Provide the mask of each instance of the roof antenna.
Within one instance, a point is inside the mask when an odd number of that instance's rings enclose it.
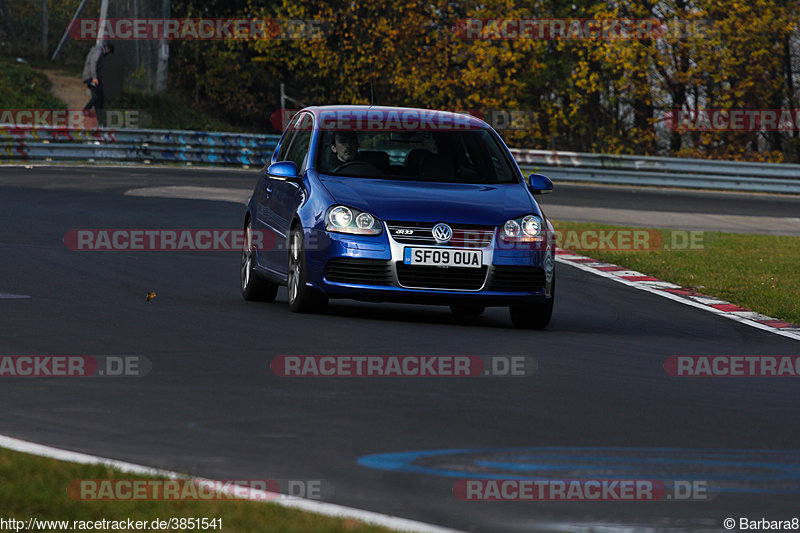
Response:
[[[370,98],[371,96],[370,103],[371,101],[370,106],[374,106],[374,94],[373,77],[372,68],[372,64],[371,60],[369,64],[370,72]]]

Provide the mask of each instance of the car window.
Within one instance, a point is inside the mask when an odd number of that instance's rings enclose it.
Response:
[[[343,167],[330,148],[335,135],[341,133],[328,130],[324,131],[320,141],[317,158],[317,167],[321,172],[331,174],[411,180],[465,183],[513,183],[519,180],[502,147],[487,129],[473,129],[464,131],[357,131],[349,133],[357,136],[358,153],[355,162]]]
[[[298,172],[302,170],[306,155],[309,146],[312,133],[313,119],[309,113],[305,113],[295,124],[296,133],[286,155],[286,160],[295,162]]]
[[[286,132],[282,141],[276,158],[276,162],[285,161],[286,159],[286,155],[297,131],[295,127],[299,119],[301,118],[299,114],[296,114],[291,120],[287,127]]]

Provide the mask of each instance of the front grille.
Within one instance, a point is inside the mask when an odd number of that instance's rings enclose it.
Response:
[[[432,229],[436,223],[422,222],[387,222],[388,232],[396,242],[405,244],[428,245],[438,245],[432,234]],[[495,231],[494,226],[472,225],[451,225],[453,235],[449,242],[441,246],[464,247],[484,247],[490,245]]]
[[[366,285],[391,285],[393,279],[390,261],[380,260],[352,258],[336,258],[329,261],[326,266],[325,277],[328,281],[342,283]]]
[[[531,292],[543,290],[545,286],[545,274],[543,268],[528,266],[518,266],[494,265],[492,272],[491,279],[489,283],[489,290],[495,291],[512,292]]]
[[[448,267],[409,265],[397,261],[396,266],[399,283],[405,287],[416,288],[471,290],[479,290],[483,285],[486,277],[487,269],[485,265],[480,268]]]

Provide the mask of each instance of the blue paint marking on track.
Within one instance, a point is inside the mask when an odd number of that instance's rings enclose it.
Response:
[[[723,492],[765,494],[800,494],[800,450],[710,449],[625,447],[525,447],[428,450],[367,455],[359,458],[358,464],[365,467],[393,471],[466,479],[518,479],[535,480],[592,478],[596,479],[637,478],[670,481],[677,480],[704,480],[715,485]]]

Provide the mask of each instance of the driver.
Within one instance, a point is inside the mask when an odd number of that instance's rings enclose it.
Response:
[[[336,131],[333,136],[331,150],[336,157],[336,161],[337,165],[360,159],[358,150],[359,146],[358,139],[358,135],[353,131]]]

